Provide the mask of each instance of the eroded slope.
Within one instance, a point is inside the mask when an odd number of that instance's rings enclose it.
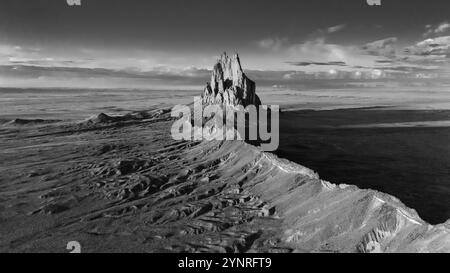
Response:
[[[253,146],[237,141],[188,142],[172,140],[169,130],[172,122],[165,110],[146,114],[134,114],[119,118],[107,118],[103,115],[78,124],[52,124],[17,126],[8,125],[1,128],[0,221],[0,251],[15,252],[31,251],[64,252],[68,241],[79,241],[84,252],[316,252],[328,251],[345,252],[399,251],[450,252],[450,232],[449,223],[436,226],[429,225],[420,219],[416,213],[391,196],[381,193],[344,185],[337,186],[321,180],[313,171],[263,152]]]

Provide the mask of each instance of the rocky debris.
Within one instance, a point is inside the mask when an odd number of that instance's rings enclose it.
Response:
[[[144,168],[147,168],[151,166],[151,162],[148,162],[144,160],[134,159],[132,160],[120,160],[117,164],[117,174],[121,175],[125,175],[136,171],[141,170]]]
[[[205,88],[202,97],[203,104],[214,104],[234,106],[241,105],[245,106],[250,105],[259,105],[262,103],[256,93],[256,87],[255,82],[249,79],[245,74],[242,69],[238,53],[232,57],[230,57],[225,53],[223,53],[218,60],[213,69],[210,81]]]
[[[166,183],[165,177],[159,177],[147,174],[148,175],[134,175],[127,179],[115,180],[109,180],[102,183],[98,183],[97,186],[102,189],[105,196],[109,199],[121,201],[131,201],[136,199],[143,198],[154,193],[161,191],[160,187]]]
[[[46,214],[57,214],[65,211],[69,209],[69,207],[63,204],[55,203],[51,203],[53,204],[48,204],[42,207],[36,211],[32,212],[31,214],[41,213]]]
[[[93,174],[101,176],[126,175],[141,171],[150,168],[154,165],[153,159],[149,160],[142,160],[134,158],[126,159],[112,160],[112,162],[103,162],[99,163],[91,164],[85,167]]]
[[[150,112],[150,115],[153,117],[161,116],[163,115],[171,112],[171,108],[167,108],[163,109],[158,109],[154,111]],[[138,112],[141,113],[146,113],[144,112]]]

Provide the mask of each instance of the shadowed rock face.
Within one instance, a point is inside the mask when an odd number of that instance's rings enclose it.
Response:
[[[220,58],[214,66],[211,78],[211,82],[206,84],[207,85],[202,96],[202,100],[203,104],[222,104],[235,106],[240,105],[246,106],[251,104],[256,105],[260,105],[261,103],[255,91],[256,87],[255,82],[249,79],[242,70],[239,57],[237,54],[230,58],[225,52],[220,57]]]

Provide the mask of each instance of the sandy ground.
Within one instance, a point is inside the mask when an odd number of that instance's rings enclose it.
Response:
[[[67,252],[66,246],[69,241],[79,241],[83,252],[410,252],[450,252],[450,223],[432,226],[421,220],[415,211],[404,206],[399,200],[386,194],[344,185],[338,186],[322,180],[313,171],[270,154],[261,152],[258,148],[239,141],[217,142],[197,142],[175,141],[169,136],[169,129],[173,121],[165,111],[154,111],[113,118],[102,116],[83,122],[51,122],[19,120],[5,124],[0,130],[0,252]]]

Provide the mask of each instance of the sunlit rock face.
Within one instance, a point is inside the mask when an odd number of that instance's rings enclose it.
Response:
[[[220,104],[236,106],[241,105],[245,106],[250,105],[259,105],[261,104],[260,100],[255,91],[256,87],[255,82],[249,79],[245,74],[242,69],[239,57],[237,54],[230,58],[226,53],[223,53],[217,61],[217,62],[214,66],[211,77],[211,81],[206,86],[202,96],[202,100],[203,104]]]

